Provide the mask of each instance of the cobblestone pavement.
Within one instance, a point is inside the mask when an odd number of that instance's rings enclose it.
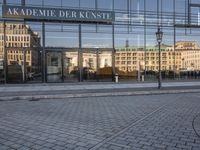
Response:
[[[192,121],[195,115],[200,114],[200,94],[178,94],[176,95],[162,95],[140,96],[108,97],[98,97],[61,100],[20,101],[4,101],[0,102],[0,150],[8,149],[13,150],[43,150],[47,149],[54,150],[89,150],[87,149],[96,150],[112,150],[159,149],[183,149],[200,150],[200,140],[196,135],[192,127]],[[199,126],[200,124],[195,125]]]

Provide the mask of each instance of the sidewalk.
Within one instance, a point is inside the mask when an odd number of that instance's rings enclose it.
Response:
[[[74,97],[80,97],[103,96],[113,96],[130,95],[163,94],[168,94],[181,93],[200,92],[200,82],[194,82],[164,82],[162,85],[163,89],[157,89],[158,84],[156,83],[114,83],[110,82],[76,83],[60,83],[54,84],[56,83],[50,84],[51,83],[39,84],[34,84],[4,85],[0,86],[0,100],[5,100],[34,99],[54,99]]]

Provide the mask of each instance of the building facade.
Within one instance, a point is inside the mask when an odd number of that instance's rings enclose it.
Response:
[[[31,0],[2,0],[0,3],[2,6],[1,10],[0,37],[0,69],[1,83],[42,82],[72,82],[95,81],[114,81],[115,74],[118,74],[120,80],[157,80],[159,64],[158,42],[157,42],[155,33],[159,27],[164,32],[161,47],[161,63],[162,79],[170,80],[179,79],[196,79],[200,78],[200,50],[199,45],[200,41],[199,34],[200,36],[199,27],[200,27],[199,12],[200,1],[194,0],[93,0],[70,0],[66,1],[60,0],[55,1],[49,0],[43,0],[39,1]]]

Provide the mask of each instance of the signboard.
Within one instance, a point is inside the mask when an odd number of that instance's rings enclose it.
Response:
[[[5,18],[13,18],[24,19],[37,20],[56,21],[68,21],[83,22],[87,22],[112,23],[115,19],[115,15],[113,11],[108,11],[92,10],[88,10],[70,9],[48,8],[36,7],[16,6],[7,5],[3,5],[2,8],[2,16]]]

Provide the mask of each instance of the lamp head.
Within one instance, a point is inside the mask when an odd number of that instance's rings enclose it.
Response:
[[[158,31],[156,33],[157,42],[161,43],[162,41],[163,33],[160,28],[161,27],[158,27]]]

